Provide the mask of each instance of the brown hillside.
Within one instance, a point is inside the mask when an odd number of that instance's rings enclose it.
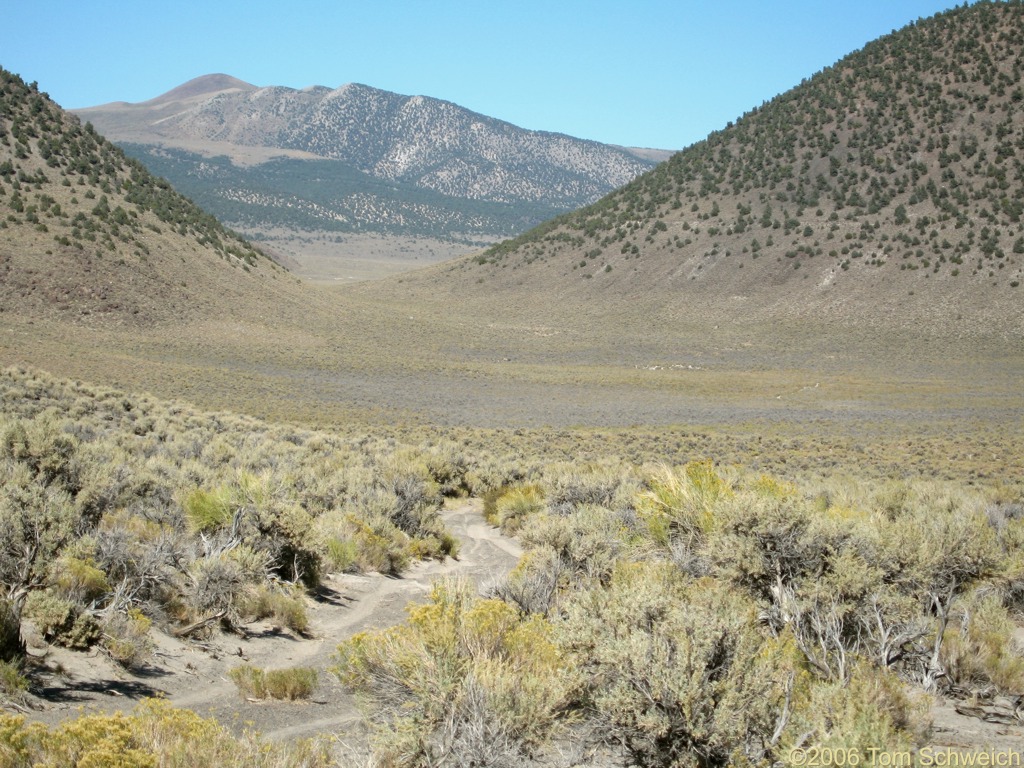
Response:
[[[1020,2],[975,4],[920,21],[866,46],[593,205],[420,279],[434,292],[453,287],[469,301],[484,305],[497,293],[511,312],[560,318],[598,314],[620,324],[668,329],[689,321],[715,323],[807,322],[922,332],[950,338],[989,336],[1024,339],[1024,10]]]
[[[122,152],[15,75],[0,71],[0,308],[1,316],[79,323],[138,326],[229,316],[241,305],[266,292],[268,285],[289,283],[283,269],[214,220]]]

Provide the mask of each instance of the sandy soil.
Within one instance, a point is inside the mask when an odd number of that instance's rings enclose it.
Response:
[[[258,236],[255,242],[295,275],[315,283],[335,285],[378,279],[421,268],[478,251],[480,247],[461,242],[423,237],[313,231],[298,232],[279,229],[254,229],[235,225],[248,236]]]

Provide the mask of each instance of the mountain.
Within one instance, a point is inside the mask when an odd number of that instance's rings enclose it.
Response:
[[[555,215],[592,202],[645,171],[670,153],[625,149],[553,133],[526,130],[434,98],[401,95],[353,83],[333,90],[319,85],[307,88],[257,87],[225,75],[207,75],[141,104],[113,103],[76,112],[222,220],[249,232],[283,226],[302,229],[396,233],[485,241],[516,234]]]
[[[214,316],[229,317],[238,305],[272,293],[268,285],[285,282],[285,271],[252,245],[224,227],[108,141],[16,75],[0,69],[0,243],[0,319],[38,319],[137,326]]]
[[[616,312],[625,307],[644,323],[719,322],[758,324],[780,320],[885,329],[897,326],[951,336],[990,334],[1021,340],[1024,331],[1024,3],[982,2],[919,21],[865,46],[592,205],[554,219],[518,237],[420,278],[429,293],[443,286],[464,297],[502,295],[529,315],[549,310]]]

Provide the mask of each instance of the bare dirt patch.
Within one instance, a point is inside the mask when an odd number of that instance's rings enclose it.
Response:
[[[453,259],[477,251],[478,247],[466,243],[434,238],[275,229],[259,230],[238,226],[239,231],[243,231],[262,247],[279,257],[279,261],[295,274],[315,283],[339,285],[384,278]]]

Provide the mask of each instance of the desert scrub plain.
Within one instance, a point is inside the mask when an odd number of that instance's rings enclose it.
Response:
[[[0,441],[4,637],[3,696],[10,713],[0,717],[0,762],[11,765],[352,765],[346,745],[328,738],[281,744],[159,701],[141,701],[128,714],[84,713],[47,726],[37,721],[39,660],[25,656],[19,630],[37,632],[51,645],[94,650],[128,670],[144,670],[158,634],[176,635],[198,645],[223,632],[243,636],[255,619],[268,617],[300,639],[310,628],[309,598],[327,572],[380,572],[400,575],[419,560],[458,557],[458,545],[439,514],[444,497],[479,496],[488,521],[517,537],[525,552],[515,569],[479,588],[463,578],[445,578],[396,626],[330,639],[338,651],[320,674],[359,694],[378,766],[656,765],[782,765],[793,748],[908,751],[928,745],[984,746],[929,730],[932,697],[953,697],[962,709],[1001,712],[1013,735],[1013,696],[1024,690],[1024,665],[1017,628],[1024,608],[1024,491],[1003,477],[940,481],[907,470],[899,479],[843,463],[846,471],[780,468],[776,475],[699,459],[700,444],[679,447],[664,461],[598,454],[605,441],[551,432],[546,445],[487,443],[487,433],[450,431],[417,443],[274,424],[14,368],[0,373],[3,408]],[[267,696],[273,671],[241,664],[232,674],[245,696]],[[302,697],[316,682],[314,670],[295,669],[278,682],[282,698]],[[588,456],[557,457],[585,445]]]

